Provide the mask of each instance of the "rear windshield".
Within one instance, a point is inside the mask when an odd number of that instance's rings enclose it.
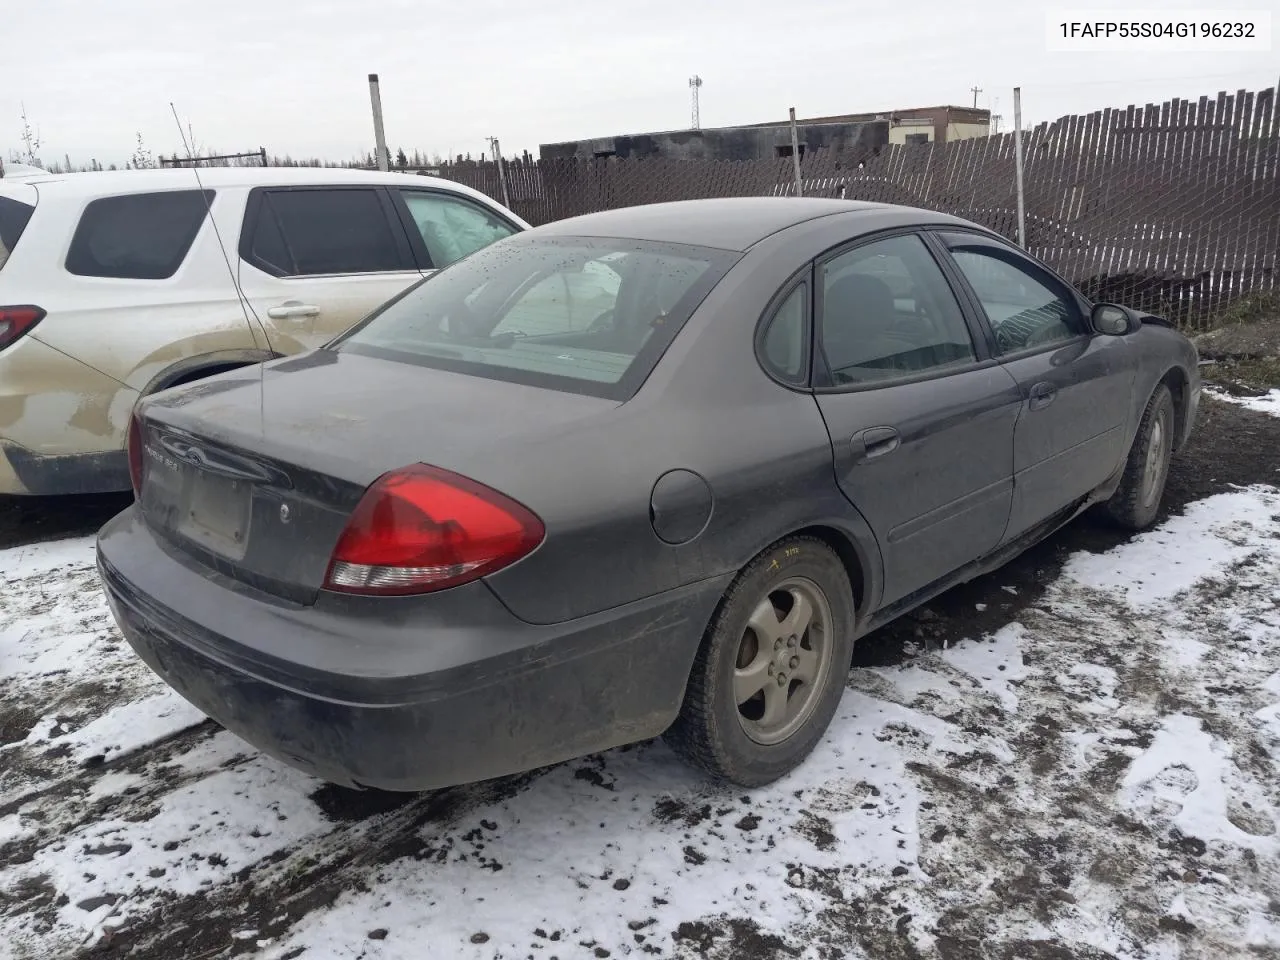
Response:
[[[15,247],[34,211],[34,207],[7,197],[0,196],[0,269],[2,269]]]
[[[486,247],[433,276],[396,299],[334,344],[335,349],[417,363],[435,368],[616,399],[627,399],[637,390],[686,320],[738,255],[724,251],[683,245],[609,239],[543,237],[521,234]]]

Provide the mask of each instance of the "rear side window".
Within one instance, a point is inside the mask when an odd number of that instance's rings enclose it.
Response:
[[[0,270],[2,268],[15,247],[32,215],[35,208],[7,197],[0,197]]]
[[[760,356],[767,369],[775,376],[789,383],[800,385],[807,381],[809,361],[808,325],[809,305],[807,284],[800,283],[780,304],[765,329],[760,345]]]
[[[974,361],[973,343],[962,313],[947,280],[919,236],[905,235],[866,243],[832,259],[821,267],[822,304],[820,330],[822,352],[835,385],[860,384],[922,374]]]
[[[403,229],[392,223],[376,189],[308,189],[262,191],[260,203],[248,213],[253,221],[240,251],[244,259],[273,276],[305,276],[391,272],[411,269],[403,239],[398,244],[393,229]]]
[[[77,226],[65,263],[67,271],[77,276],[157,280],[171,278],[181,265],[207,216],[207,210],[215,192],[192,190],[108,197],[92,201],[85,209]]]

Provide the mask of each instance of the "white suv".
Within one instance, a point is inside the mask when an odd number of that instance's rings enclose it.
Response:
[[[143,395],[236,367],[320,346],[425,275],[507,235],[529,228],[527,223],[487,197],[462,185],[430,177],[334,169],[288,168],[212,168],[192,169],[90,173],[0,180],[0,494],[59,494],[129,490],[125,430],[133,404]]]

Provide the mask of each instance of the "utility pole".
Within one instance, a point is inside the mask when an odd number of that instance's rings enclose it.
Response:
[[[1018,224],[1018,245],[1025,250],[1027,245],[1025,218],[1024,183],[1023,179],[1024,169],[1022,134],[1021,105],[1020,87],[1015,87],[1013,91],[1014,108],[1016,192]]]
[[[368,77],[373,117],[378,169],[383,172],[389,172],[390,160],[386,145],[378,75],[372,72]]]
[[[970,88],[973,94],[973,106],[976,110],[978,103],[978,95],[983,92],[981,88],[975,86]]]
[[[491,153],[497,166],[502,195],[503,205],[510,209],[510,201],[504,165],[498,138],[494,137],[488,137],[490,145]]]
[[[704,82],[699,75],[695,75],[688,80],[691,94],[692,129],[700,131],[700,102],[699,91]]]
[[[791,106],[789,114],[790,130],[794,177],[795,196],[799,197],[803,196],[799,143],[795,108]]]

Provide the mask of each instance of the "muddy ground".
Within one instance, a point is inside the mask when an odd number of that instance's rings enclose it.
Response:
[[[10,616],[34,618],[65,606],[110,668],[96,677],[51,673],[0,685],[0,767],[0,826],[15,817],[14,840],[0,832],[1,957],[99,956],[148,958],[473,956],[514,957],[702,956],[743,960],[785,956],[1039,960],[1079,958],[1279,956],[1258,929],[1280,922],[1280,861],[1267,845],[1275,826],[1257,811],[1278,808],[1276,755],[1241,718],[1259,707],[1249,669],[1280,669],[1259,640],[1280,605],[1269,561],[1249,546],[1223,576],[1199,579],[1155,614],[1115,591],[1062,575],[1068,557],[1124,549],[1125,536],[1086,517],[1011,563],[860,641],[835,738],[863,737],[887,758],[879,774],[837,751],[784,789],[742,795],[697,783],[656,744],[643,745],[521,776],[417,797],[348,792],[285,773],[208,722],[184,723],[115,753],[83,755],[70,741],[97,715],[159,698],[145,674],[131,672],[82,559],[40,575]],[[1171,467],[1164,518],[1217,494],[1280,482],[1280,420],[1206,398],[1195,438]],[[1125,772],[1163,737],[1200,735],[1177,725],[1192,716],[1236,759],[1222,781],[1232,797],[1231,822],[1253,840],[1188,835],[1172,809],[1198,789],[1167,770],[1139,784]],[[129,501],[127,496],[0,504],[0,549],[88,535]],[[79,864],[135,856],[183,791],[194,791],[191,826],[156,840],[156,854],[190,846],[210,882],[165,888],[177,859],[111,886]],[[289,798],[297,835],[238,859],[205,816],[234,832],[236,809],[198,807],[202,786],[224,777],[243,778],[232,794],[255,812]],[[1192,669],[1166,655],[1170,631],[1185,631],[1213,649]],[[518,830],[537,820],[570,860],[529,878],[527,861],[558,864],[557,851]],[[580,902],[539,901],[536,888],[571,875]],[[614,854],[574,846],[595,822],[616,840]],[[732,892],[694,908],[692,890],[732,881]],[[516,922],[492,903],[529,901]],[[642,883],[636,861],[664,864],[671,864]],[[102,918],[75,936],[74,911]],[[1227,622],[1213,612],[1233,603],[1244,612]],[[1132,788],[1133,811],[1109,799]],[[1228,530],[1222,543],[1246,543]]]

